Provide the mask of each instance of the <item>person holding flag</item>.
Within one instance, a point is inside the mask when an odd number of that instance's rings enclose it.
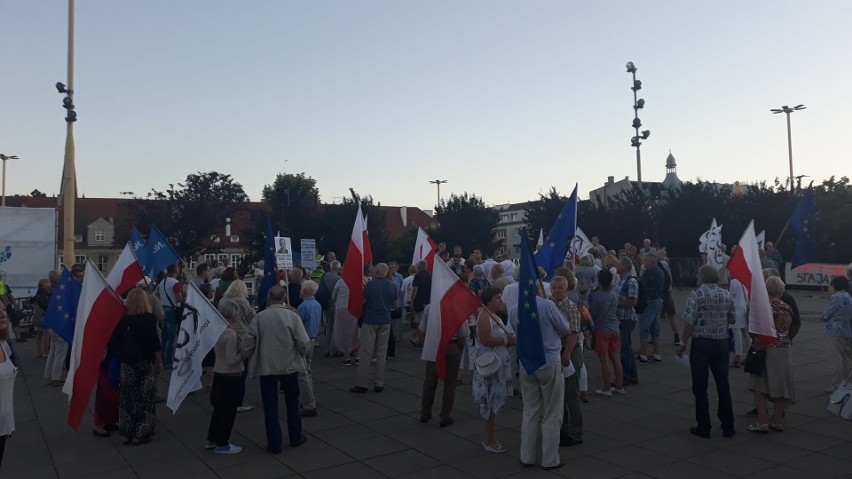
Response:
[[[542,297],[543,289],[538,280],[538,271],[526,231],[521,229],[520,292],[517,305],[509,305],[509,331],[517,331],[518,341],[518,356],[522,366],[520,370],[521,393],[524,400],[521,440],[520,460],[525,467],[532,466],[536,458],[536,446],[539,432],[542,438],[542,469],[554,469],[564,466],[559,457],[560,432],[564,413],[564,387],[563,366],[569,365],[572,351],[562,352],[563,339],[572,333],[571,326],[554,303]]]

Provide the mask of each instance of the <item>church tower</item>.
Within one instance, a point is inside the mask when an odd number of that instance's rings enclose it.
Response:
[[[678,177],[676,171],[676,161],[670,150],[668,157],[667,157],[666,161],[666,175],[664,180],[661,185],[666,189],[680,188],[682,181]]]

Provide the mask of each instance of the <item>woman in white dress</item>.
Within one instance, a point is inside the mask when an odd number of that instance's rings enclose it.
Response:
[[[496,417],[506,404],[506,399],[512,395],[513,383],[508,347],[516,344],[516,337],[507,333],[496,313],[503,305],[500,288],[488,287],[479,294],[485,308],[478,313],[477,337],[473,353],[474,362],[480,357],[491,352],[495,353],[500,362],[500,366],[496,373],[484,378],[476,367],[474,369],[472,389],[474,401],[479,405],[480,415],[485,422],[482,446],[488,452],[501,453],[506,451],[505,446],[496,439],[494,432]]]
[[[6,440],[15,431],[13,402],[14,392],[14,385],[17,369],[12,362],[11,357],[11,350],[6,341],[9,333],[9,324],[5,310],[0,307],[0,466],[2,466],[2,461]]]

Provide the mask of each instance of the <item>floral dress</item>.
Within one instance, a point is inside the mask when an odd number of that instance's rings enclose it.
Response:
[[[512,396],[514,386],[508,349],[505,345],[490,347],[483,345],[481,341],[477,339],[472,351],[472,357],[474,361],[480,356],[488,351],[494,351],[498,356],[503,364],[497,373],[487,378],[482,377],[474,367],[472,389],[474,402],[478,404],[482,419],[488,419],[492,410],[495,415],[500,413],[506,403],[508,397]],[[491,337],[506,338],[506,333],[491,320]]]

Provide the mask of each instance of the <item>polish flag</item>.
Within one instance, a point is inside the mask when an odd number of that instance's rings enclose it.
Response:
[[[749,224],[740,240],[727,265],[731,277],[738,280],[746,289],[748,293],[749,315],[749,333],[754,333],[760,344],[770,344],[776,340],[777,336],[770,302],[763,275],[754,229],[753,220]]]
[[[95,266],[88,260],[85,269],[85,274],[77,310],[74,338],[71,351],[69,371],[63,391],[69,398],[68,424],[77,432],[83,416],[88,405],[92,390],[97,380],[99,367],[104,352],[115,327],[125,312],[124,304],[112,289]]]
[[[365,237],[364,218],[361,213],[361,209],[359,204],[348,248],[343,267],[342,278],[349,289],[349,296],[348,311],[356,318],[360,318],[363,311],[364,265],[366,262],[365,244],[369,244]]]
[[[440,378],[445,378],[447,373],[445,351],[449,342],[456,334],[465,321],[481,306],[481,302],[450,268],[438,257],[433,254],[432,284],[428,320],[421,359],[435,362],[437,372]]]
[[[106,279],[106,281],[119,297],[131,289],[140,281],[144,279],[144,274],[142,266],[140,265],[130,244],[131,243],[127,243],[119,257]]]
[[[432,272],[433,270],[433,260],[437,251],[437,244],[425,231],[421,226],[418,230],[418,235],[416,241],[412,263],[416,266],[419,261],[424,260],[427,262],[427,271]]]
[[[367,227],[367,215],[365,214],[363,218],[363,227],[364,263],[373,263],[373,257],[369,239],[369,235]]]

